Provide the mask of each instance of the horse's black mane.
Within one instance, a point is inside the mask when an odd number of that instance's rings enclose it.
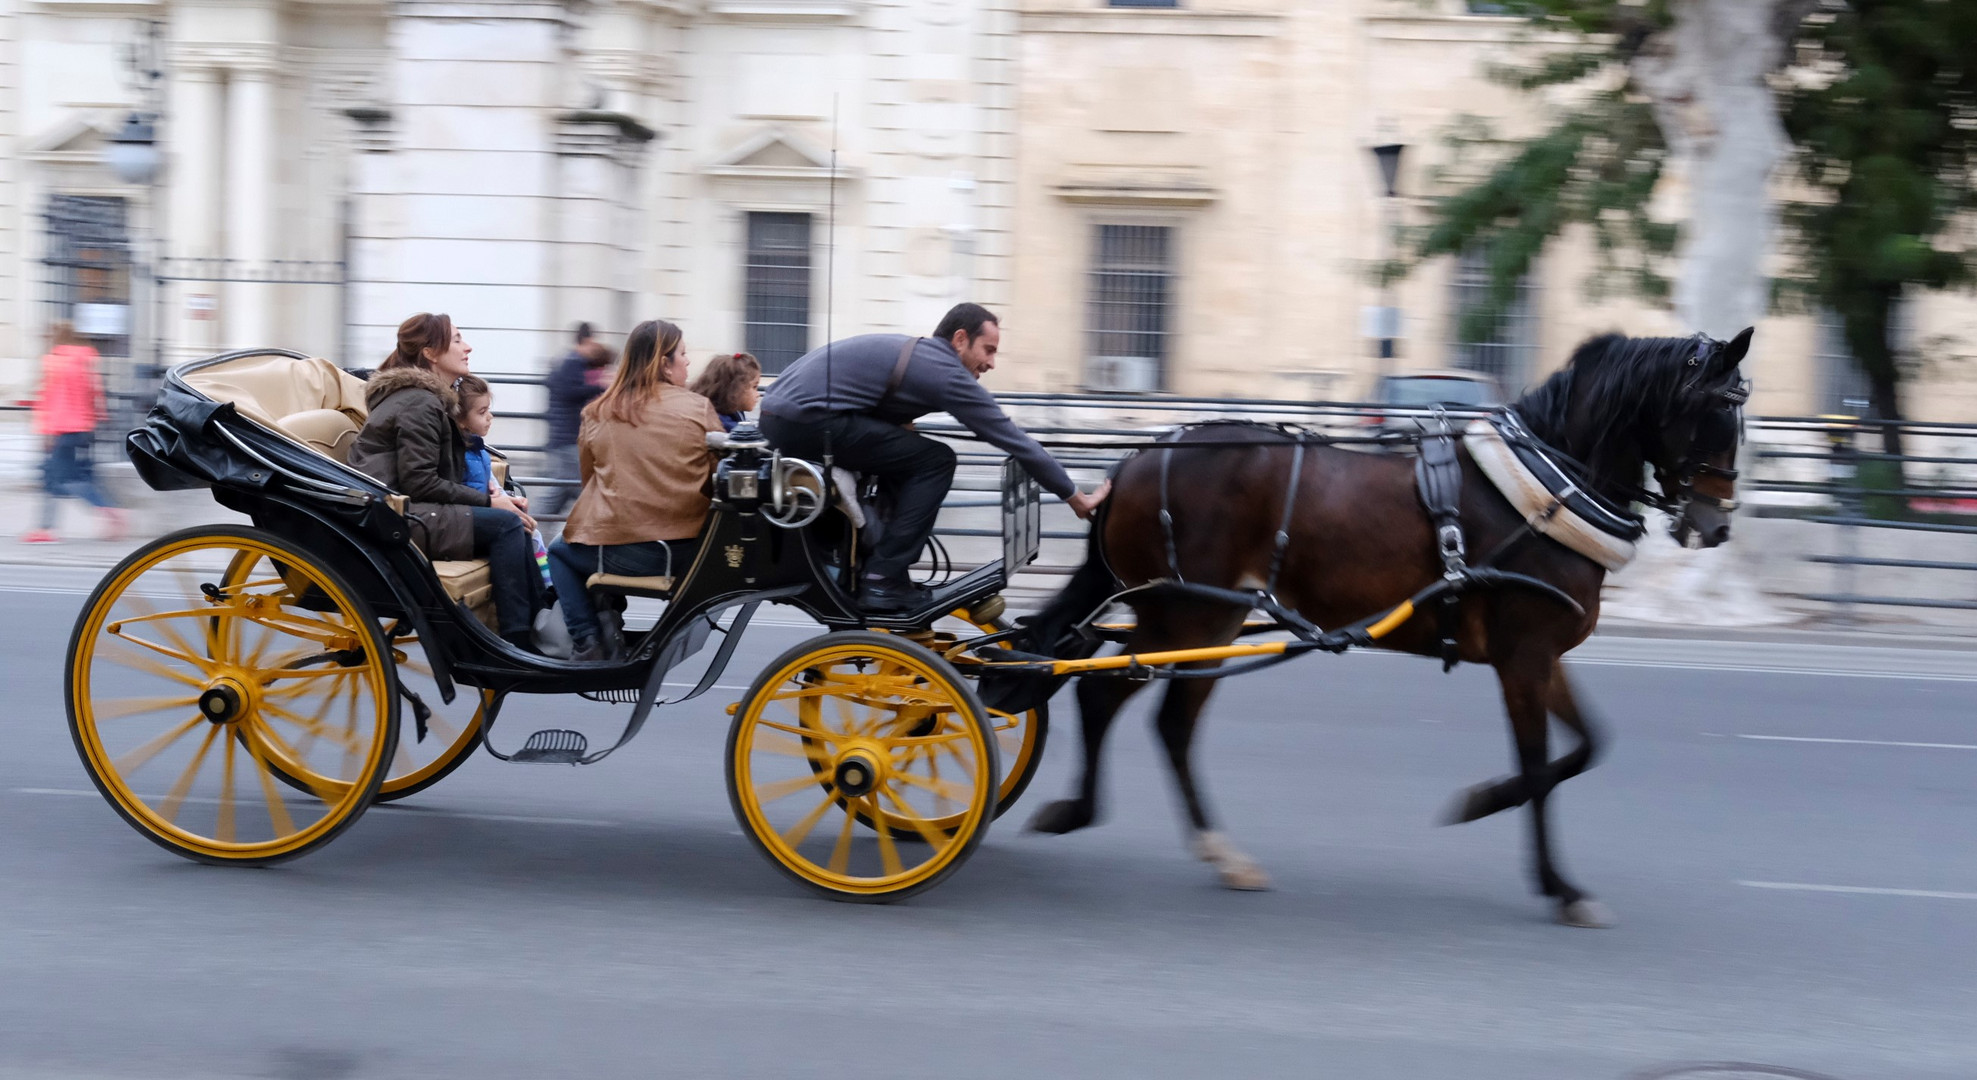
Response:
[[[1576,349],[1568,363],[1512,405],[1532,433],[1545,442],[1585,462],[1599,478],[1633,481],[1634,477],[1616,477],[1632,466],[1637,472],[1643,427],[1659,427],[1669,420],[1685,380],[1696,375],[1688,363],[1696,354],[1699,342],[1693,337],[1630,338],[1616,333],[1589,338]]]

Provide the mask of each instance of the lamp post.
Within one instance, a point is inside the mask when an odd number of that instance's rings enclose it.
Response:
[[[163,159],[157,136],[163,110],[162,23],[152,19],[141,25],[138,38],[128,46],[125,56],[126,70],[134,80],[143,107],[129,114],[119,131],[111,137],[104,159],[120,181],[147,189],[150,232],[149,256],[150,300],[149,336],[150,369],[139,373],[137,396],[142,399],[150,385],[164,371],[164,288],[166,251],[163,222],[164,211],[159,183]]]
[[[1389,260],[1398,254],[1398,231],[1399,225],[1398,188],[1399,166],[1406,145],[1394,141],[1371,147],[1383,184],[1383,230],[1386,235],[1385,247]],[[1395,303],[1395,291],[1391,281],[1383,281],[1381,303],[1378,309],[1374,336],[1379,340],[1376,380],[1390,373],[1395,352],[1395,341],[1400,331],[1400,312]]]

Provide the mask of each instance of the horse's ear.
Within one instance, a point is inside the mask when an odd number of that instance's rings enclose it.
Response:
[[[1737,368],[1748,354],[1750,343],[1754,333],[1754,327],[1747,327],[1725,345],[1719,354],[1721,370],[1725,372]]]

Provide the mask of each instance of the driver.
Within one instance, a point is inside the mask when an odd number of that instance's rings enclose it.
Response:
[[[761,400],[761,429],[781,453],[821,461],[828,441],[836,465],[879,477],[893,497],[894,511],[868,562],[858,588],[860,606],[872,612],[899,612],[925,600],[926,588],[909,580],[907,571],[927,541],[955,472],[956,457],[950,446],[912,431],[910,422],[929,412],[946,412],[981,438],[1012,456],[1045,489],[1064,499],[1081,518],[1088,518],[1105,497],[1109,484],[1083,494],[1057,460],[1010,420],[978,380],[996,365],[1000,335],[998,318],[979,304],[963,303],[951,309],[928,339],[896,334],[862,334],[809,352],[781,374]]]

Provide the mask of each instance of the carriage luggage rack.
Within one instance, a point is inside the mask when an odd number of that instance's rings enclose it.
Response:
[[[519,763],[579,764],[587,752],[587,738],[581,732],[565,729],[547,729],[533,733],[528,737],[523,748],[513,754],[508,760]]]

